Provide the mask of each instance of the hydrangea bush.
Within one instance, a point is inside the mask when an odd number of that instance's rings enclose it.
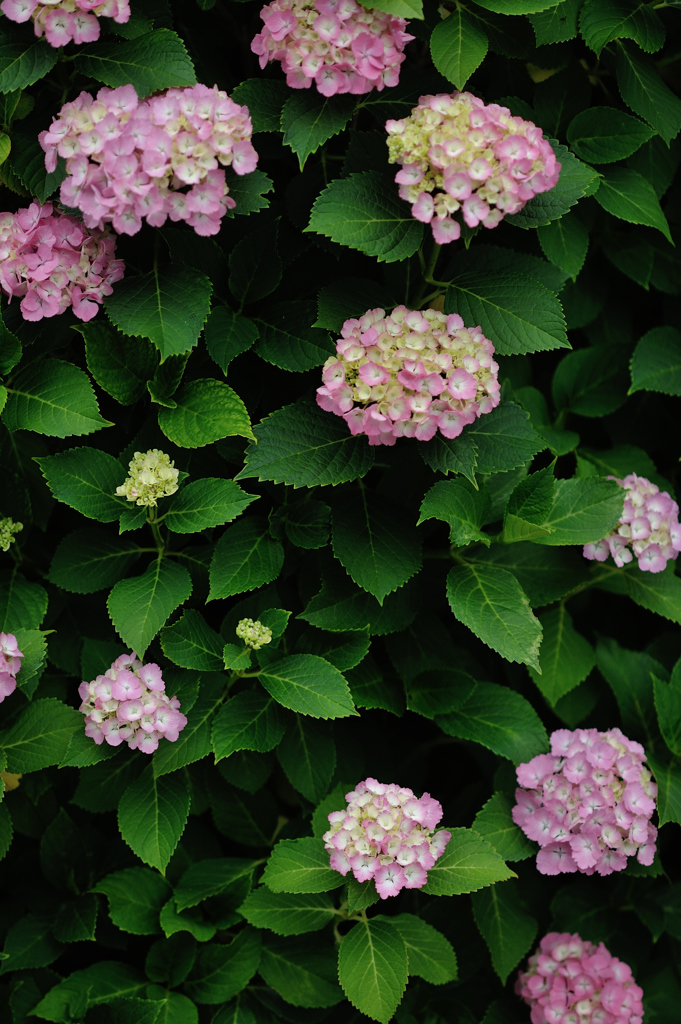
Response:
[[[681,616],[678,418],[681,392],[680,9],[677,0],[380,0],[378,9],[350,0],[38,0],[2,0],[0,65],[0,1022],[10,1024],[524,1024],[680,1024]]]

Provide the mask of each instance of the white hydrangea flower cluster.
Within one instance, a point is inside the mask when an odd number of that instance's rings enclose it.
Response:
[[[240,620],[236,628],[236,634],[246,645],[254,650],[258,650],[263,646],[271,642],[272,638],[272,630],[268,627],[264,625],[258,620],[254,620],[250,618],[245,618]]]
[[[152,449],[144,453],[136,452],[129,464],[129,474],[124,483],[116,488],[116,495],[125,496],[128,501],[134,502],[139,506],[156,506],[159,498],[172,495],[178,490],[179,471],[174,466],[168,455],[157,449]]]
[[[10,517],[0,519],[0,550],[4,552],[8,551],[11,544],[15,542],[15,535],[23,530],[23,524],[19,522],[14,522]]]

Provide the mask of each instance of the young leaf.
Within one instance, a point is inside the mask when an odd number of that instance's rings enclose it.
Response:
[[[489,44],[485,34],[474,19],[469,16],[465,9],[455,9],[441,22],[433,30],[430,40],[431,55],[436,68],[446,78],[453,83],[458,90],[463,90],[467,81],[485,58]]]
[[[247,318],[236,313],[224,306],[214,306],[209,315],[204,328],[204,338],[209,355],[225,374],[231,361],[251,348],[258,339],[259,333],[255,324]]]
[[[436,723],[447,734],[478,743],[517,764],[547,750],[548,742],[547,734],[538,716],[528,701],[514,690],[491,683],[479,682],[468,700],[459,708],[435,719]]]
[[[153,765],[149,765],[138,779],[127,788],[122,797],[118,809],[118,825],[122,838],[140,860],[164,874],[165,870],[185,828],[190,805],[190,794],[186,778],[180,773],[159,779],[154,776]]]
[[[252,750],[266,752],[275,748],[284,736],[285,726],[278,704],[273,699],[258,691],[238,693],[223,705],[213,723],[212,732],[212,745],[216,763],[221,760],[240,750]]]
[[[319,930],[332,921],[336,913],[331,898],[324,893],[305,894],[275,893],[261,886],[252,891],[245,901],[239,908],[239,912],[251,924],[259,928],[266,928],[279,935],[290,936]]]
[[[283,706],[300,714],[323,719],[348,717],[356,714],[348,685],[342,674],[328,662],[318,656],[301,654],[282,658],[272,663],[260,672],[260,682],[270,695]]]
[[[529,950],[537,934],[538,924],[537,920],[529,914],[517,891],[517,884],[511,880],[501,884],[497,884],[472,895],[473,914],[479,930],[489,949],[494,969],[504,985],[511,972]]]
[[[256,346],[256,353],[266,361],[285,370],[300,372],[322,365],[335,350],[327,332],[311,325],[315,317],[315,303],[311,301],[279,302],[263,310],[255,320],[259,331],[260,339]]]
[[[83,718],[78,712],[55,698],[44,698],[25,706],[16,722],[1,734],[0,746],[7,758],[7,771],[14,773],[29,773],[60,763],[66,752],[71,737],[76,730],[83,727]]]
[[[124,500],[115,496],[115,488],[124,481],[125,474],[118,460],[104,452],[91,448],[81,447],[53,455],[35,459],[41,470],[54,497],[90,518],[106,523],[116,521],[125,507]]]
[[[491,540],[480,528],[485,523],[489,505],[489,499],[485,488],[476,488],[467,481],[452,480],[438,482],[426,492],[421,505],[418,525],[432,517],[448,523],[450,527],[450,543],[459,546],[463,546],[479,540],[489,546]]]
[[[638,173],[630,168],[617,167],[609,170],[607,174],[602,178],[600,186],[595,196],[597,202],[608,212],[614,216],[630,223],[644,225],[657,229],[672,243],[672,238],[667,220],[662,210],[652,185]]]
[[[155,28],[151,32],[126,41],[101,42],[90,45],[76,56],[76,67],[84,75],[111,87],[133,84],[139,97],[144,98],[152,93],[172,87],[193,86],[196,82],[194,68],[181,39],[176,33],[165,28]]]
[[[444,852],[432,868],[428,869],[428,879],[426,885],[421,888],[424,893],[439,896],[452,896],[475,891],[515,876],[492,846],[474,830],[465,828],[454,828]]]
[[[681,333],[672,326],[655,327],[646,333],[638,343],[630,362],[631,380],[630,394],[640,390],[653,391],[674,395],[681,395]]]
[[[151,564],[143,575],[121,581],[114,586],[107,601],[107,607],[115,629],[123,641],[142,658],[150,643],[175,609],[190,596],[192,588],[191,577],[184,567],[166,558],[158,558]]]
[[[471,630],[481,640],[507,660],[531,665],[539,670],[538,653],[542,635],[541,625],[531,611],[527,597],[515,577],[503,569],[470,564],[453,568],[447,577],[447,597],[454,616]]]
[[[129,337],[115,330],[103,319],[74,327],[84,337],[87,367],[99,386],[121,404],[130,406],[144,396],[147,382],[153,377],[158,365],[158,358],[152,346],[144,339]]]
[[[31,430],[44,435],[63,438],[68,436],[89,434],[112,424],[101,416],[92,385],[86,374],[73,364],[56,359],[46,359],[27,364],[12,380],[12,386],[6,388],[9,397],[2,413],[2,420],[9,431]]]
[[[159,919],[160,911],[171,895],[170,885],[162,876],[147,868],[132,867],[105,876],[91,891],[105,894],[109,902],[109,915],[113,923],[124,931],[138,935],[148,935],[160,932]]]
[[[654,132],[637,118],[611,107],[596,106],[581,111],[571,122],[567,130],[567,138],[577,156],[590,163],[602,164],[611,163],[629,157],[653,136]]]
[[[50,582],[70,592],[87,594],[111,587],[123,577],[139,556],[140,549],[134,542],[113,536],[100,529],[82,529],[70,534],[61,541],[54,554],[49,573]]]
[[[384,1024],[390,1021],[405,991],[408,975],[408,954],[401,932],[390,919],[379,917],[357,923],[349,933],[343,937],[339,953],[338,976],[344,991],[351,1004],[372,1019]]]
[[[336,768],[336,749],[332,732],[327,722],[311,721],[300,715],[287,716],[286,730],[277,750],[277,757],[287,777],[295,789],[313,803],[318,803],[326,793]]]
[[[159,426],[168,439],[182,448],[198,448],[229,436],[237,435],[251,439],[253,435],[247,410],[239,396],[225,383],[210,378],[189,381],[174,396],[175,404],[174,408],[160,408],[158,418]]]
[[[317,893],[330,891],[343,884],[343,877],[329,866],[329,854],[325,851],[322,839],[307,837],[300,839],[279,841],[275,846],[265,867],[261,880],[272,892],[305,893]]]
[[[286,939],[269,936],[265,939],[259,971],[264,981],[290,1005],[311,1008],[333,1006],[342,1000],[343,994],[337,982],[335,958],[335,950],[331,944],[322,941],[317,937],[309,938]]]
[[[596,664],[596,655],[590,643],[574,629],[571,617],[562,603],[557,607],[538,616],[543,629],[543,639],[539,657],[541,674],[530,668],[530,675],[543,695],[554,708],[558,700],[585,680]]]
[[[196,963],[185,984],[185,988],[189,996],[200,1004],[211,1004],[224,1003],[243,989],[249,982],[258,969],[261,955],[260,933],[249,927],[242,931],[227,945],[212,943],[203,947],[199,953]]]
[[[390,919],[399,931],[405,943],[408,956],[409,975],[421,977],[432,985],[444,984],[457,979],[457,962],[456,955],[449,941],[437,930],[415,915],[402,913]]]
[[[165,655],[175,664],[188,669],[215,671],[221,671],[223,667],[222,654],[223,642],[221,637],[209,627],[202,615],[194,609],[187,609],[177,622],[163,630],[160,640]]]
[[[615,66],[618,86],[623,100],[635,113],[644,118],[661,137],[667,145],[676,137],[681,129],[681,100],[672,92],[661,78],[654,60],[629,43],[620,41],[617,45]]]
[[[282,545],[271,538],[265,520],[259,517],[252,517],[242,520],[225,530],[214,550],[210,568],[210,591],[208,600],[223,599],[233,595],[259,588],[277,578],[283,565],[284,554]]]
[[[281,117],[281,129],[283,133],[283,141],[298,157],[301,172],[308,157],[330,138],[344,129],[353,114],[354,104],[351,97],[343,96],[324,97],[315,90],[293,93],[284,104]]]
[[[512,819],[512,806],[507,796],[501,792],[497,792],[485,803],[474,819],[473,828],[494,847],[504,860],[513,862],[523,860],[535,854],[536,846],[528,840]]]

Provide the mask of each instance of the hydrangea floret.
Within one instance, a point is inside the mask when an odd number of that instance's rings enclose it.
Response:
[[[270,643],[272,639],[272,630],[268,627],[264,625],[258,620],[254,620],[250,618],[245,618],[240,620],[236,628],[236,635],[240,639],[249,647],[254,650],[258,650],[265,645]]]
[[[158,499],[174,494],[178,489],[179,470],[177,470],[167,454],[157,449],[152,449],[144,453],[136,452],[129,464],[129,474],[124,483],[116,488],[116,495],[125,496],[127,501],[134,502],[139,506],[156,506]]]
[[[100,35],[100,27],[98,19],[102,17],[111,18],[118,24],[126,23],[130,17],[129,0],[57,0],[53,4],[47,0],[1,0],[0,9],[9,20],[19,23],[33,21],[35,35],[40,37],[44,34],[48,43],[55,48],[61,47],[73,40],[77,45],[97,41]]]
[[[50,128],[39,136],[48,172],[56,168],[58,156],[64,157],[68,174],[61,186],[61,200],[66,206],[81,209],[86,226],[102,228],[111,222],[116,232],[134,236],[140,229],[144,218],[150,226],[161,227],[167,219],[187,222],[200,235],[217,235],[224,213],[237,205],[229,193],[224,167],[230,166],[240,176],[255,170],[258,157],[251,143],[252,126],[248,108],[234,103],[225,92],[199,84],[185,89],[173,88],[141,102],[133,86],[100,89],[94,99],[87,91],[63,106]]]
[[[15,535],[23,530],[23,524],[19,522],[15,522],[10,518],[2,518],[0,521],[0,551],[7,552],[16,539]]]
[[[402,165],[395,178],[401,198],[412,204],[412,214],[417,220],[430,225],[435,243],[442,244],[457,240],[461,232],[461,218],[470,229],[482,224],[486,228],[495,228],[506,215],[518,213],[533,196],[553,188],[557,182],[561,168],[549,143],[543,138],[542,130],[531,122],[512,115],[508,108],[495,104],[487,104],[467,91],[448,94],[424,95],[407,118],[387,121],[389,162]]]
[[[322,368],[323,386],[317,389],[317,402],[323,409],[344,417],[352,434],[366,433],[370,445],[394,445],[398,437],[406,436],[427,442],[439,431],[446,438],[456,438],[467,425],[500,404],[499,365],[493,360],[494,346],[478,327],[467,328],[458,314],[447,315],[432,309],[413,311],[399,305],[387,317],[383,308],[370,310],[359,318],[346,320],[336,345],[337,355],[329,357]]]
[[[21,659],[25,655],[19,650],[16,635],[0,631],[0,704],[8,696],[12,694],[16,687],[16,677],[21,667]]]
[[[591,875],[595,872],[603,876],[625,869],[629,857],[635,855],[640,865],[651,865],[655,856],[657,830],[650,820],[655,810],[656,785],[644,763],[646,756],[642,746],[624,736],[617,727],[603,733],[592,729],[556,730],[551,736],[551,754],[540,754],[517,768],[518,787],[512,817],[528,838],[540,844],[536,864],[540,873],[548,875],[578,872]]]
[[[82,702],[79,709],[85,716],[85,733],[99,745],[105,742],[114,747],[126,741],[130,748],[150,754],[154,752],[163,738],[175,742],[188,720],[180,711],[181,704],[177,697],[170,698],[166,693],[161,668],[155,663],[143,664],[134,653],[120,655],[105,673],[90,682],[82,682],[78,689]]]
[[[622,516],[612,532],[602,540],[585,545],[583,551],[584,557],[591,560],[604,561],[611,555],[619,568],[628,563],[636,556],[640,570],[656,573],[664,570],[668,561],[676,559],[681,547],[681,526],[678,519],[679,507],[669,494],[645,478],[633,473],[621,479],[611,476],[606,477],[620,485],[626,492]]]
[[[330,852],[330,866],[344,876],[351,871],[358,883],[373,879],[379,896],[384,899],[398,894],[402,889],[422,888],[427,882],[427,872],[442,854],[452,834],[444,829],[432,833],[442,816],[442,805],[427,793],[417,799],[411,789],[392,784],[383,784],[372,778],[368,778],[346,795],[347,809],[328,814],[330,828],[323,836],[326,850]]]
[[[288,86],[298,89],[310,88],[313,82],[320,93],[327,97],[342,93],[363,94],[398,84],[400,66],[404,59],[404,48],[414,37],[406,32],[406,20],[378,10],[370,10],[352,0],[275,0],[261,9],[264,28],[252,41],[251,50],[259,56],[261,69],[271,60],[280,60]]]
[[[24,320],[35,321],[60,314],[70,307],[80,320],[88,321],[96,315],[105,297],[112,294],[113,284],[124,276],[125,262],[115,258],[116,238],[109,230],[88,229],[75,216],[59,211],[50,201],[42,205],[36,202],[14,213],[0,213],[0,289],[10,297],[21,296],[20,308]]]
[[[613,956],[602,942],[598,945],[583,939],[577,934],[551,932],[542,939],[537,950],[528,960],[527,970],[519,972],[515,990],[531,1008],[530,1017],[532,1024],[641,1024],[643,1016],[642,989],[635,983],[630,966]]]

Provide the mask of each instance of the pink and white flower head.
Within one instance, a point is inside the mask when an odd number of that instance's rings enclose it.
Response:
[[[225,92],[199,84],[185,89],[175,88],[140,102],[133,86],[100,89],[95,99],[86,91],[60,109],[59,117],[39,136],[48,172],[55,169],[59,155],[65,159],[68,175],[61,186],[61,201],[82,211],[86,226],[101,228],[110,222],[116,232],[131,235],[138,233],[144,218],[151,227],[161,227],[169,216],[171,221],[185,220],[199,235],[217,235],[225,212],[237,205],[229,193],[224,167],[229,166],[240,176],[254,171],[259,157],[251,144],[252,126],[248,108],[232,101]]]
[[[346,795],[347,809],[329,814],[330,829],[323,836],[326,850],[331,854],[330,865],[344,876],[351,871],[359,883],[373,878],[379,896],[384,899],[398,894],[402,888],[421,888],[427,883],[427,872],[442,854],[451,836],[445,829],[432,833],[442,816],[442,805],[426,793],[417,799],[412,790],[392,784],[383,784],[372,778],[368,778]]]
[[[12,694],[16,687],[16,677],[21,667],[21,659],[25,656],[18,648],[17,639],[13,634],[0,631],[0,704],[8,696]]]
[[[113,292],[113,284],[124,276],[125,265],[121,259],[115,259],[116,239],[108,230],[88,229],[73,215],[61,212],[50,201],[42,205],[36,202],[14,214],[0,213],[0,289],[10,297],[21,296],[20,308],[24,319],[34,321],[60,314],[70,307],[79,319],[87,322],[96,315],[104,298]]]
[[[597,946],[575,934],[551,932],[544,937],[535,953],[529,957],[527,969],[519,972],[514,991],[531,1007],[530,1017],[532,1024],[641,1024],[643,1016],[642,989],[635,983],[630,966],[613,956],[602,942]]]
[[[561,168],[550,145],[533,123],[512,115],[508,108],[495,104],[484,104],[482,100],[467,91],[449,94],[425,95],[407,118],[387,121],[389,162],[402,165],[395,178],[401,198],[412,204],[412,213],[415,218],[430,225],[436,243],[442,244],[459,239],[462,219],[470,229],[479,226],[494,228],[508,214],[518,213],[533,196],[553,188],[557,182]]]
[[[271,60],[280,60],[289,87],[300,89],[310,88],[314,82],[318,91],[328,97],[341,93],[366,94],[372,90],[397,85],[406,44],[414,38],[406,32],[407,20],[376,10],[370,10],[352,0],[274,0],[260,11],[265,27],[252,41],[250,49],[259,56],[261,69]]]
[[[646,759],[643,747],[614,728],[604,733],[595,729],[557,730],[551,736],[551,753],[539,755],[517,768],[516,804],[512,812],[513,819],[527,837],[540,845],[536,863],[540,873],[550,875],[578,872],[605,876],[626,867],[628,857],[635,855],[641,865],[651,865],[655,856],[657,829],[650,822],[656,806],[657,786],[643,763]]]
[[[52,3],[38,0],[2,0],[0,8],[7,18],[15,22],[21,23],[33,20],[35,35],[39,37],[44,35],[48,43],[55,48],[61,47],[73,40],[77,45],[97,41],[100,35],[99,17],[112,18],[115,22],[121,24],[128,21],[131,13],[128,0],[59,0]]]
[[[370,310],[358,319],[350,319],[345,322],[336,345],[337,355],[328,358],[323,367],[323,386],[317,389],[317,402],[320,407],[344,418],[353,434],[366,433],[371,445],[394,445],[398,437],[413,437],[423,441],[430,440],[439,431],[446,438],[456,438],[467,425],[500,404],[499,365],[493,360],[494,346],[482,333],[480,327],[466,328],[461,317],[432,310],[412,311],[399,305],[388,316],[383,309]]]
[[[85,733],[98,744],[105,742],[115,747],[126,741],[130,748],[151,754],[156,750],[162,737],[174,743],[187,723],[187,717],[180,712],[180,703],[176,697],[170,698],[166,693],[160,667],[154,663],[144,664],[132,653],[119,656],[105,673],[90,682],[82,682],[78,689],[82,702],[79,710],[85,715]]]
[[[636,556],[640,570],[656,573],[664,570],[668,561],[676,559],[681,547],[681,527],[678,516],[680,508],[667,492],[661,491],[656,485],[634,473],[621,480],[611,475],[606,478],[617,482],[625,491],[624,509],[619,522],[608,536],[599,541],[585,545],[583,551],[584,557],[591,560],[604,561],[611,555],[619,568],[628,563]]]

